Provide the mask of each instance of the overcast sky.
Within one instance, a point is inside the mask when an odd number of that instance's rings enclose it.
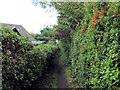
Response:
[[[44,28],[47,25],[52,25],[57,24],[57,11],[55,10],[51,12],[47,13],[49,12],[45,12],[47,11],[38,6],[34,6],[32,3],[32,0],[0,0],[0,23],[4,23],[17,24],[21,25],[30,33],[39,33],[40,29]]]

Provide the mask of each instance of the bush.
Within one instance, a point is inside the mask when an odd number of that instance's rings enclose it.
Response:
[[[38,37],[37,39],[41,41],[49,41],[50,39],[50,37]]]
[[[120,87],[119,81],[120,79],[119,74],[120,64],[119,59],[120,61],[119,53],[120,49],[119,48],[120,43],[119,42],[120,38],[119,33],[119,20],[120,18],[118,13],[119,3],[120,2],[109,2],[93,3],[89,2],[83,3],[79,2],[75,3],[63,2],[58,3],[60,4],[56,3],[54,4],[56,8],[59,12],[60,16],[58,18],[58,34],[59,32],[58,37],[61,37],[60,42],[60,46],[61,48],[64,65],[68,66],[72,69],[71,70],[73,77],[78,84],[81,88],[111,88]],[[70,32],[66,35],[63,35],[65,34],[60,32],[66,31],[67,30]]]
[[[27,37],[19,36],[19,35],[8,28],[3,27],[2,30],[3,30],[2,33],[2,67],[3,65],[2,71],[3,85],[3,89],[13,89],[17,90],[22,88],[33,87],[34,82],[42,77],[42,76],[44,72],[48,67],[49,61],[48,63],[49,59],[48,58],[55,54],[55,50],[57,50],[57,48],[56,46],[48,45],[49,47],[47,48],[43,45],[38,46],[34,46],[31,42]]]

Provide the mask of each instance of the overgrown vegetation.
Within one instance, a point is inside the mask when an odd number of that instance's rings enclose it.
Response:
[[[55,29],[55,25],[53,28],[51,28],[47,26],[48,27],[43,28],[40,32],[40,34],[36,34],[32,33],[31,35],[37,40],[44,41],[48,41],[52,39],[53,39],[52,36],[53,35],[55,34],[54,27]]]
[[[56,31],[53,33],[57,32],[56,34],[51,36],[52,37],[59,39],[60,43],[59,42],[59,46],[61,49],[61,60],[63,60],[63,64],[64,68],[67,68],[68,72],[72,72],[69,75],[74,85],[72,86],[77,86],[74,88],[120,88],[120,75],[119,77],[120,67],[120,32],[119,27],[120,29],[119,22],[120,18],[119,9],[119,2],[84,2],[54,2],[50,4],[52,5],[57,9],[59,13],[58,20],[58,26],[55,27]],[[56,53],[57,46],[45,45],[33,46],[33,45],[28,39],[21,36],[19,36],[11,30],[7,29],[9,28],[4,28],[3,31],[3,37],[2,35],[3,43],[2,49],[3,53],[2,55],[3,61],[3,87],[6,88],[13,88],[18,89],[24,86],[25,87],[33,87],[34,85],[34,81],[35,81],[39,80],[44,81],[42,78],[47,69],[48,71],[48,67],[52,65],[54,61],[50,61],[55,57]]]
[[[119,41],[120,41],[120,34],[119,27],[120,29],[119,22],[120,18],[119,9],[119,2],[100,2],[96,3],[92,2],[84,2],[86,3],[80,2],[76,2],[78,3],[72,2],[56,2],[51,4],[59,11],[58,24],[56,31],[59,33],[56,33],[55,38],[59,38],[60,39],[60,43],[59,45],[61,49],[61,55],[65,67],[70,67],[70,70],[72,74],[72,76],[77,83],[80,89],[81,88],[119,88],[120,86],[119,82],[120,80],[119,74],[120,68],[120,61],[119,63],[120,58],[119,56],[120,52],[119,45],[120,45]]]
[[[21,36],[17,35],[18,34],[14,32],[8,28],[3,27],[2,30],[2,72],[3,84],[2,82],[3,89],[9,89],[18,90],[22,88],[34,88],[35,86],[36,81],[42,82],[39,80],[41,80],[43,76],[46,72],[52,63],[54,63],[54,61],[52,61],[55,57],[57,54],[57,47],[52,45],[42,45],[42,44],[38,46],[34,46],[34,44],[26,37]]]

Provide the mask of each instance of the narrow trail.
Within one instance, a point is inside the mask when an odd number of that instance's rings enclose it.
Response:
[[[56,63],[52,64],[51,65],[49,68],[49,70],[44,74],[42,79],[35,82],[37,83],[34,83],[34,87],[36,88],[69,88],[67,84],[65,73],[63,68],[62,67],[61,60],[60,56],[58,57],[57,58],[58,61]],[[53,87],[53,82],[55,86],[56,87]],[[55,78],[54,76],[55,74]],[[40,81],[42,82],[39,82]]]
[[[57,70],[57,84],[58,88],[68,88],[65,75],[64,69],[62,67],[61,62],[61,58],[59,56],[58,61],[58,62],[56,66],[55,67]]]

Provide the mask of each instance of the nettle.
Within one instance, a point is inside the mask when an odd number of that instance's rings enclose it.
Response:
[[[2,30],[2,75],[3,81],[2,83],[3,89],[13,89],[17,90],[22,88],[33,87],[34,87],[35,80],[36,81],[41,78],[42,78],[42,74],[43,76],[46,69],[47,69],[50,62],[50,61],[52,62],[53,61],[48,59],[51,58],[56,54],[57,47],[55,46],[50,45],[45,47],[44,45],[36,46],[33,45],[30,40],[29,41],[27,37],[25,37],[17,35],[18,34],[14,32],[8,28],[3,27]]]
[[[102,88],[111,87],[115,88],[120,86],[119,83],[119,66],[120,68],[119,59],[120,57],[118,56],[119,54],[119,24],[120,16],[118,12],[119,4],[118,2],[105,2],[91,3],[93,2],[85,3],[78,2],[76,3],[62,2],[60,3],[56,3],[55,5],[56,9],[58,9],[60,16],[59,14],[58,21],[58,26],[57,30],[59,34],[55,35],[60,38],[60,45],[64,62],[65,65],[71,67],[71,71],[73,75],[73,77],[77,82],[79,87],[84,88]],[[68,31],[68,34],[63,33],[61,32],[65,32]]]

